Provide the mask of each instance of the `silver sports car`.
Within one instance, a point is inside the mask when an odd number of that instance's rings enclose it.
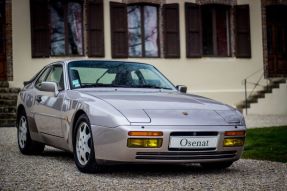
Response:
[[[240,112],[229,106],[204,97],[186,94],[186,86],[175,86],[168,80],[152,65],[132,62],[119,61],[72,60],[56,62],[46,66],[29,81],[24,82],[25,86],[19,94],[17,105],[17,115],[18,143],[20,151],[24,154],[40,154],[46,145],[73,152],[76,165],[81,172],[95,172],[102,164],[123,162],[136,163],[200,163],[203,167],[212,168],[227,168],[235,161],[239,159],[243,150],[246,128],[244,119]]]

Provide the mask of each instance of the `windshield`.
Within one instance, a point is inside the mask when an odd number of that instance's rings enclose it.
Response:
[[[128,62],[110,61],[73,61],[68,64],[69,78],[71,86],[71,89],[80,88],[103,87],[112,87],[135,88],[151,88],[160,89],[175,90],[175,87],[156,69],[151,65],[135,63]]]

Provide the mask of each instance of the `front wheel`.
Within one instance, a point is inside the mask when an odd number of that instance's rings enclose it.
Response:
[[[87,173],[91,173],[97,170],[98,166],[96,163],[95,159],[95,155],[93,143],[92,134],[91,128],[89,120],[87,116],[83,114],[78,119],[76,123],[75,129],[73,149],[74,151],[74,158],[77,168],[82,172]]]
[[[31,139],[29,130],[28,121],[26,115],[27,114],[23,111],[21,111],[18,117],[17,124],[17,130],[18,146],[21,153],[27,155],[37,154],[41,154],[43,152],[45,145],[41,143],[34,141]]]
[[[226,161],[222,162],[218,162],[202,163],[200,164],[203,168],[208,169],[217,169],[215,170],[225,169],[229,167],[233,164],[233,161]]]

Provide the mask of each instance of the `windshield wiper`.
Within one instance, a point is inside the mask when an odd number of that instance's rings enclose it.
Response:
[[[159,89],[172,90],[172,88],[164,87],[157,86],[153,85],[139,85],[141,86],[137,86],[137,88],[148,88]]]
[[[116,88],[132,88],[131,86],[123,85],[116,85],[108,84],[104,84],[96,83],[98,84],[94,83],[96,84],[83,84],[82,83],[81,88],[86,88],[101,87]]]

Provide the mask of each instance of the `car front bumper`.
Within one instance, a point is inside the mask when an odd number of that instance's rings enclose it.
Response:
[[[235,161],[239,159],[243,151],[243,147],[224,147],[223,144],[225,131],[239,131],[246,130],[246,126],[145,126],[141,125],[137,126],[121,126],[114,128],[110,128],[92,125],[93,139],[96,161],[130,162],[133,163],[201,163],[208,162],[231,161]],[[217,147],[213,149],[195,149],[191,150],[183,149],[170,149],[169,147],[170,135],[178,132],[182,133],[199,132],[217,132],[218,141],[217,143]],[[163,132],[163,136],[157,137],[155,138],[163,138],[162,146],[159,148],[131,148],[127,147],[127,139],[132,137],[128,135],[128,131],[159,131]]]

